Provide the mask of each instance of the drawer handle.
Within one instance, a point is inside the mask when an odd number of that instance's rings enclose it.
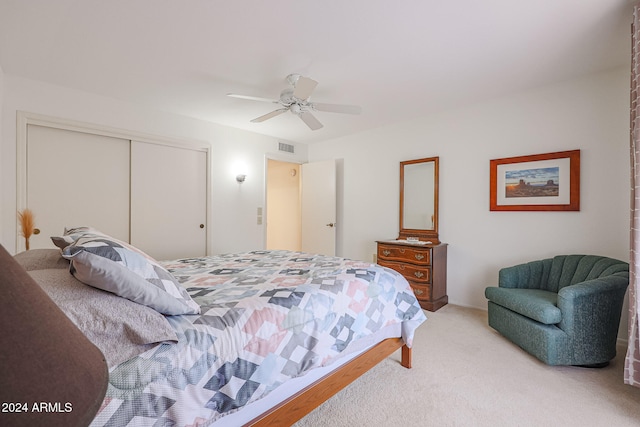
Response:
[[[422,278],[424,275],[425,274],[419,271],[415,271],[417,272],[414,272],[414,275],[418,278]]]
[[[421,260],[425,258],[426,257],[422,254],[418,254],[420,253],[416,254],[415,253],[415,257],[417,260]]]
[[[413,288],[414,294],[418,295],[422,295],[424,292],[423,290],[419,289],[414,289]]]
[[[382,252],[384,256],[388,256],[391,255],[391,251],[389,250],[383,250]]]

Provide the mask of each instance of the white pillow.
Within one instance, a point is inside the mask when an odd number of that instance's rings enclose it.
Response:
[[[76,236],[75,241],[63,249],[62,256],[71,261],[70,271],[77,279],[86,284],[115,294],[154,309],[165,315],[200,314],[200,307],[189,295],[174,276],[161,266],[152,258],[133,246],[109,236],[88,232],[81,236]]]

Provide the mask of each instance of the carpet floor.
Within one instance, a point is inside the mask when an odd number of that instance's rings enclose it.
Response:
[[[545,365],[507,340],[487,325],[487,312],[448,304],[436,312],[425,312],[428,319],[416,332],[413,351],[413,369],[400,367],[400,351],[395,353],[297,423],[295,427],[421,426],[614,426],[640,426],[640,389],[623,383],[625,347],[619,347],[617,357],[605,368],[554,367]]]

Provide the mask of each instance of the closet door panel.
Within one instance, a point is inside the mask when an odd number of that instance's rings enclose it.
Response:
[[[131,143],[131,243],[156,259],[163,260],[202,256],[206,255],[207,183],[207,152],[200,150],[135,141]]]
[[[54,247],[49,237],[62,234],[64,227],[91,226],[124,241],[129,240],[129,150],[130,144],[129,140],[30,124],[27,128],[27,207],[32,210],[35,216],[35,224],[41,233],[30,238],[30,248],[41,248]]]

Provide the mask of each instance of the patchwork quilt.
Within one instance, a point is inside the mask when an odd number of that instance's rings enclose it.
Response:
[[[389,325],[400,324],[404,340],[410,347],[414,331],[426,318],[406,280],[394,271],[377,265],[340,258],[285,251],[254,251],[245,253],[186,259],[162,263],[179,281],[201,308],[199,315],[166,316],[180,338],[178,343],[164,343],[113,368],[110,373],[110,384],[102,406],[92,426],[154,425],[159,426],[204,426],[264,396],[289,379],[303,375],[311,369],[329,364],[343,353],[352,343]]]

